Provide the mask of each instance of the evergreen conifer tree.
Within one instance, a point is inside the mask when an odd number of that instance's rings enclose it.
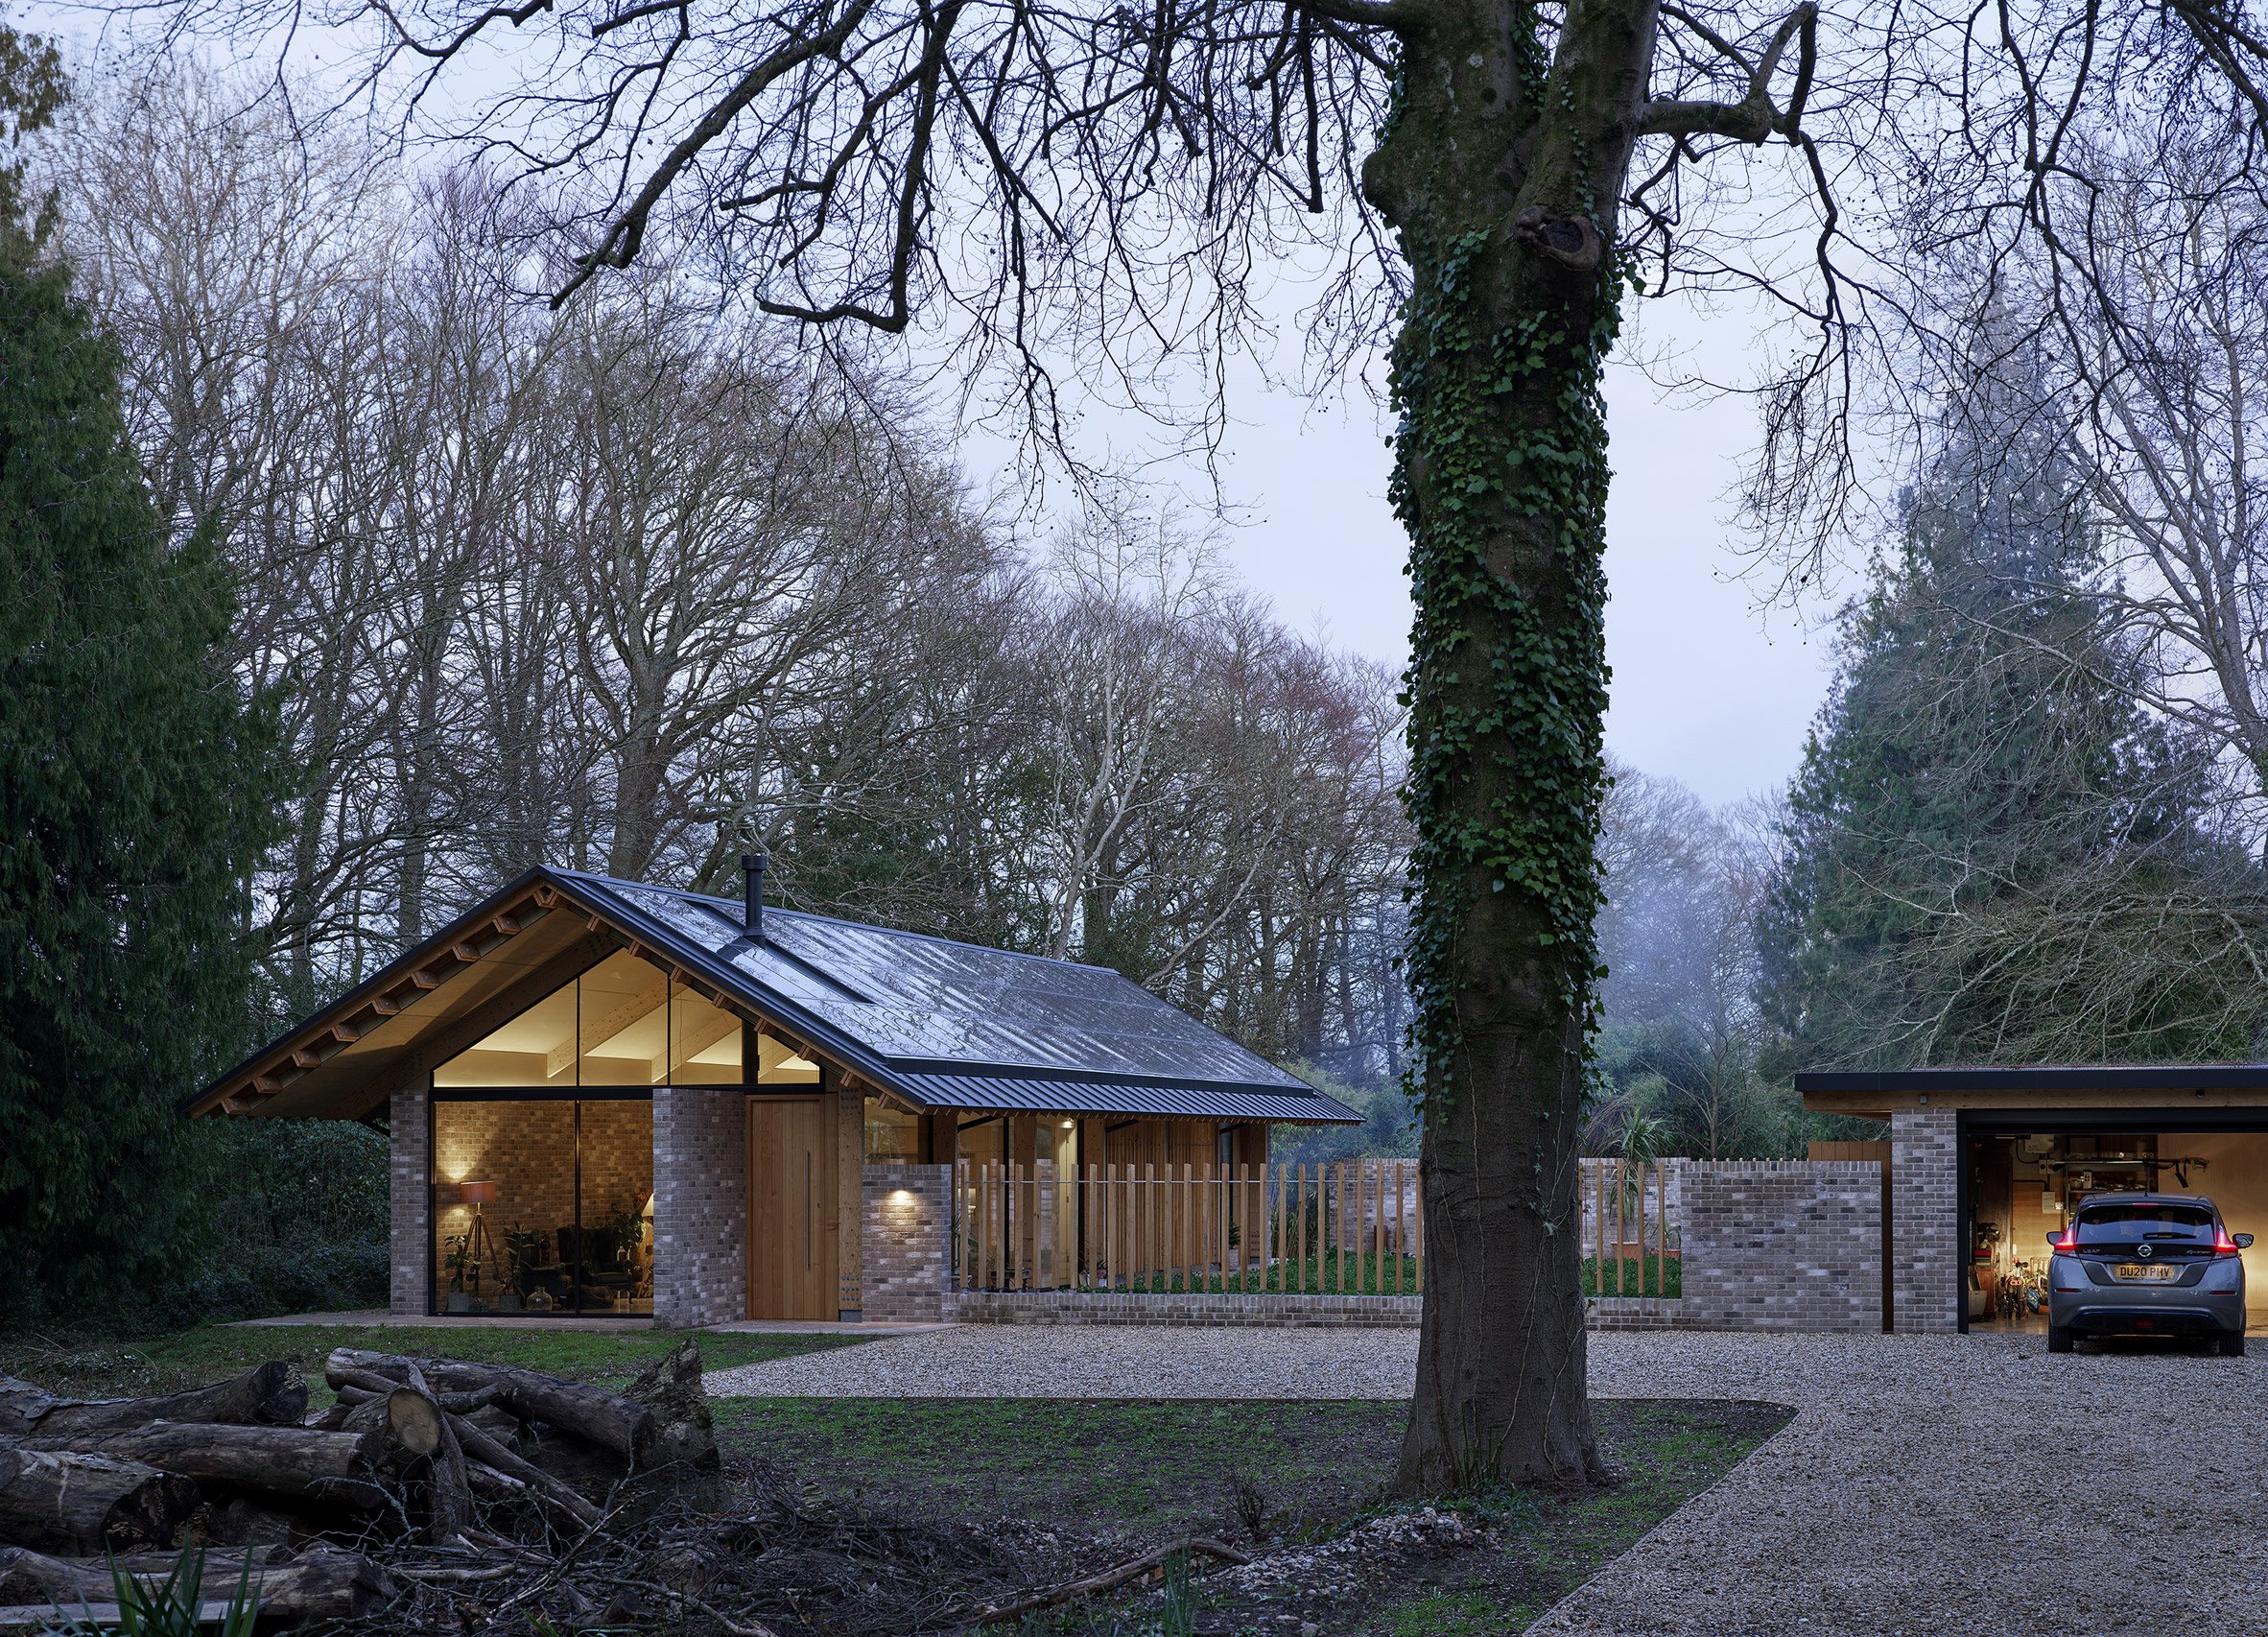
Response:
[[[53,208],[30,208],[17,163],[0,180],[0,1311],[69,1307],[155,1277],[178,1264],[196,1235],[194,1148],[174,1104],[222,1055],[243,1046],[250,971],[243,937],[248,876],[265,830],[272,739],[263,712],[247,700],[224,657],[230,609],[226,581],[204,537],[175,547],[146,489],[122,418],[115,352],[72,294],[70,269],[49,245]],[[60,70],[51,47],[0,29],[0,114],[18,135],[46,122],[61,99]]]
[[[1780,866],[1760,920],[1762,1001],[1782,1068],[1905,1067],[1930,1063],[2167,1056],[2215,1050],[2236,1015],[2188,957],[2169,911],[2184,896],[2227,897],[2242,861],[2209,844],[2191,820],[2207,769],[2138,706],[2141,663],[2087,593],[2100,561],[2079,485],[2048,430],[1949,437],[1906,499],[1898,557],[1844,620],[1840,671],[1788,796]]]

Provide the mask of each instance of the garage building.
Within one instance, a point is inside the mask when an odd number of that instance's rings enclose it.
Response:
[[[2268,1254],[2268,1063],[2145,1066],[1970,1068],[1801,1074],[1794,1081],[1807,1110],[1884,1120],[1889,1125],[1886,1246],[1893,1329],[1926,1332],[1993,1328],[2044,1329],[2029,1294],[2045,1269],[2048,1234],[2063,1229],[2076,1201],[2090,1194],[2134,1189],[2203,1195],[2217,1202],[2231,1231],[2257,1235],[2261,1246],[2244,1253],[2254,1311],[2268,1318],[2261,1257]]]

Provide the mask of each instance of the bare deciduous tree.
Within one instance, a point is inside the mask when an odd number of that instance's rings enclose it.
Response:
[[[2067,137],[2091,115],[2130,104],[2209,111],[2249,136],[2268,99],[2251,77],[2262,50],[2244,16],[2209,4],[2064,3],[2025,11],[1599,0],[1180,0],[1140,11],[1018,0],[816,0],[701,11],[583,0],[538,10],[344,0],[326,19],[369,30],[373,86],[424,85],[471,53],[509,82],[464,129],[574,182],[553,196],[582,254],[561,294],[636,259],[672,208],[698,206],[746,300],[807,324],[899,332],[933,317],[975,380],[997,359],[1038,437],[1061,435],[1057,368],[1106,394],[1153,403],[1159,372],[1193,352],[1217,365],[1249,340],[1260,263],[1319,247],[1350,256],[1311,333],[1326,355],[1361,347],[1395,309],[1396,505],[1410,533],[1417,618],[1410,689],[1415,880],[1409,952],[1426,1124],[1429,1279],[1402,1486],[1416,1489],[1498,1477],[1584,1483],[1602,1474],[1588,1417],[1574,1221],[1576,1130],[1593,1003],[1603,664],[1604,431],[1598,386],[1626,281],[1642,273],[1765,287],[1792,304],[1813,332],[1770,392],[1758,502],[1809,538],[1848,506],[1849,327],[1896,293],[1844,274],[1835,252],[1848,211],[1939,249],[2089,234],[2054,182],[2085,162]],[[265,28],[298,8],[245,0],[176,13],[205,27]],[[1775,142],[1791,160],[1759,217],[1745,151]],[[515,28],[531,38],[523,55],[489,49]]]

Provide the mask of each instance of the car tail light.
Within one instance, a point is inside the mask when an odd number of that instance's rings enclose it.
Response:
[[[2048,1236],[2053,1254],[2072,1254],[2075,1250],[2075,1229],[2057,1235]]]
[[[2224,1225],[2218,1229],[2216,1241],[2213,1247],[2213,1255],[2217,1258],[2238,1257],[2241,1253],[2240,1248],[2236,1246]]]

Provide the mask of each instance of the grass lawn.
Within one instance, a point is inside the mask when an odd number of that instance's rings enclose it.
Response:
[[[982,1527],[1004,1517],[1130,1545],[1195,1531],[1243,1537],[1233,1486],[1240,1483],[1266,1507],[1270,1536],[1317,1542],[1383,1500],[1407,1408],[1395,1402],[1202,1403],[1051,1401],[735,1399],[720,1403],[720,1430],[733,1449],[870,1506]],[[1470,1505],[1489,1523],[1487,1545],[1465,1551],[1406,1553],[1366,1568],[1354,1589],[1301,1591],[1262,1600],[1222,1598],[1196,1578],[1197,1632],[1279,1631],[1310,1621],[1335,1636],[1443,1637],[1517,1632],[1688,1499],[1710,1486],[1787,1418],[1780,1407],[1737,1403],[1603,1400],[1593,1411],[1621,1482],[1593,1494],[1565,1499],[1512,1490]],[[1036,1629],[1125,1634],[1159,1631],[1159,1610],[1137,1600],[1075,1614]]]
[[[602,1333],[503,1326],[398,1327],[205,1325],[167,1335],[129,1340],[19,1334],[0,1336],[0,1373],[20,1377],[59,1394],[95,1397],[154,1395],[200,1386],[277,1358],[298,1364],[319,1406],[331,1400],[322,1381],[322,1363],[333,1348],[345,1346],[428,1357],[443,1356],[529,1366],[574,1379],[619,1387],[676,1343],[681,1331],[645,1330]],[[858,1342],[864,1339],[831,1335],[705,1333],[698,1338],[706,1367],[720,1368]]]

